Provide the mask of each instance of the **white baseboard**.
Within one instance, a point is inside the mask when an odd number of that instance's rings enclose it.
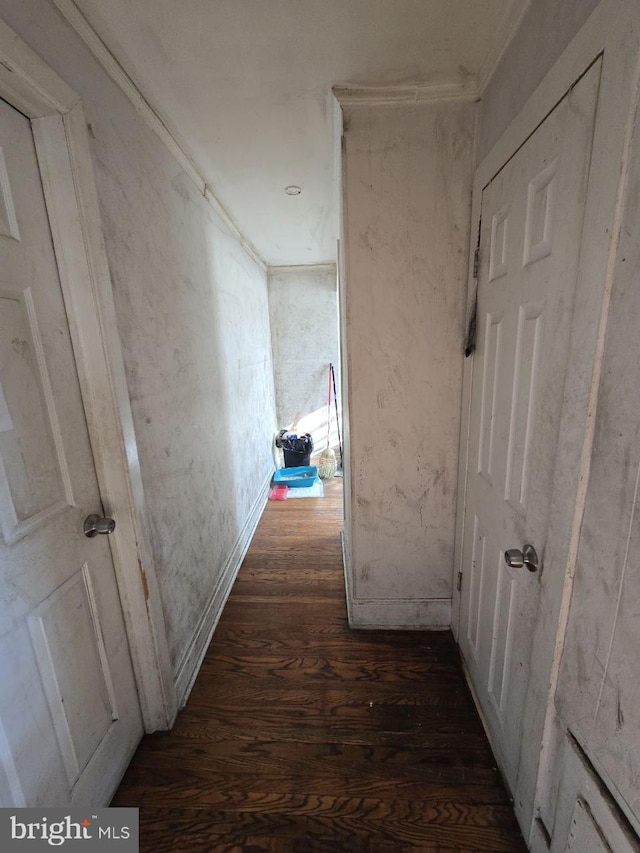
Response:
[[[451,599],[405,599],[389,600],[385,599],[363,600],[351,597],[348,607],[349,626],[355,629],[414,630],[449,630],[451,625]]]
[[[451,599],[397,599],[393,600],[377,599],[358,599],[353,596],[351,571],[348,560],[344,529],[341,533],[343,563],[347,612],[349,626],[354,629],[407,630],[449,630],[451,626]]]
[[[344,527],[341,531],[341,535],[342,555],[345,589],[347,616],[349,625],[352,626],[352,601],[351,576],[350,567],[348,563],[347,550]]]
[[[179,708],[183,708],[188,698],[224,607],[252,539],[265,506],[273,471],[271,471],[261,487],[257,498],[221,573],[220,577],[175,676],[175,685]]]

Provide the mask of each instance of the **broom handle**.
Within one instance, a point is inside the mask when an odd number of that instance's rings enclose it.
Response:
[[[333,383],[334,405],[336,413],[336,422],[339,446],[340,459],[341,467],[343,462],[342,447],[339,418],[338,414],[337,397],[336,388],[335,373],[332,362],[330,364],[330,374],[332,378]]]
[[[328,398],[327,411],[327,451],[330,446],[330,437],[331,405],[331,380],[332,376],[331,367],[330,363],[329,374]]]

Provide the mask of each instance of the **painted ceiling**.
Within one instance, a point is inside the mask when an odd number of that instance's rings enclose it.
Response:
[[[336,163],[331,88],[337,86],[463,85],[479,90],[491,71],[528,0],[76,0],[77,6],[181,144],[240,231],[269,265],[316,264],[336,259],[337,220]],[[292,197],[284,192],[288,185],[300,186],[301,194]]]

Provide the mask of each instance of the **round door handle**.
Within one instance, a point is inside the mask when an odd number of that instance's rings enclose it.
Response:
[[[526,544],[521,552],[519,549],[510,549],[505,552],[505,561],[507,565],[513,568],[521,568],[525,566],[531,572],[537,571],[539,567],[538,555],[532,545]]]
[[[112,533],[116,527],[116,523],[114,519],[106,517],[102,517],[96,514],[91,514],[84,519],[83,530],[85,536],[92,538],[99,534],[103,534],[108,535]]]

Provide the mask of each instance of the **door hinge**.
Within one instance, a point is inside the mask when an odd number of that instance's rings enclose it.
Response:
[[[462,572],[458,572],[457,579],[457,591],[461,591],[462,585],[462,576],[463,578]]]
[[[545,844],[550,850],[552,843],[552,836],[540,815],[535,818],[535,822],[543,838]]]
[[[473,278],[477,279],[479,275],[480,261],[480,248],[481,247],[477,246],[474,252],[473,269]]]

